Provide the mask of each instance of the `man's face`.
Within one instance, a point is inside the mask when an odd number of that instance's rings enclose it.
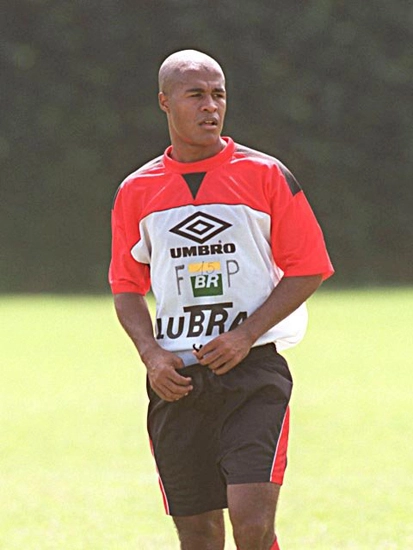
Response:
[[[222,149],[222,143],[220,137],[223,126],[226,108],[226,96],[224,75],[215,68],[201,68],[194,70],[188,70],[176,77],[170,84],[167,93],[159,93],[160,108],[167,113],[170,135],[173,148],[173,153],[176,159],[184,162],[188,162],[214,155]]]

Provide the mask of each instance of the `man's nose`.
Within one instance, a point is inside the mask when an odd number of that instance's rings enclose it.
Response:
[[[204,110],[208,112],[214,112],[216,111],[218,107],[216,102],[212,96],[206,95],[204,99],[204,101],[202,105],[202,110]]]

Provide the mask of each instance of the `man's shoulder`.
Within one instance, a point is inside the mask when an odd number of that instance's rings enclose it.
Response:
[[[234,154],[235,158],[248,160],[259,165],[261,164],[271,166],[276,166],[280,169],[284,167],[283,163],[276,157],[270,154],[257,149],[252,148],[242,144],[235,143],[235,149]]]
[[[247,158],[256,159],[261,159],[270,161],[271,160],[278,160],[275,157],[257,149],[252,148],[243,144],[235,143],[235,154],[239,156],[243,156]]]
[[[301,187],[292,173],[278,158],[262,151],[248,147],[244,145],[236,143],[234,157],[240,159],[246,159],[244,160],[258,166],[263,166],[269,168],[275,168],[279,174],[281,174],[285,179],[292,193],[295,194],[301,190]]]

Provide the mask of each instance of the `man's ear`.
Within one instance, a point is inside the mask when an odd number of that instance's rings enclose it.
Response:
[[[166,95],[162,92],[161,91],[158,95],[158,99],[159,105],[161,110],[167,113],[169,112],[169,108],[168,99],[167,95]]]

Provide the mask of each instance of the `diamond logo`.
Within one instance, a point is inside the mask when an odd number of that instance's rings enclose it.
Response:
[[[213,216],[201,212],[197,212],[184,220],[170,230],[171,232],[201,244],[211,239],[231,226],[232,224],[223,221]]]

